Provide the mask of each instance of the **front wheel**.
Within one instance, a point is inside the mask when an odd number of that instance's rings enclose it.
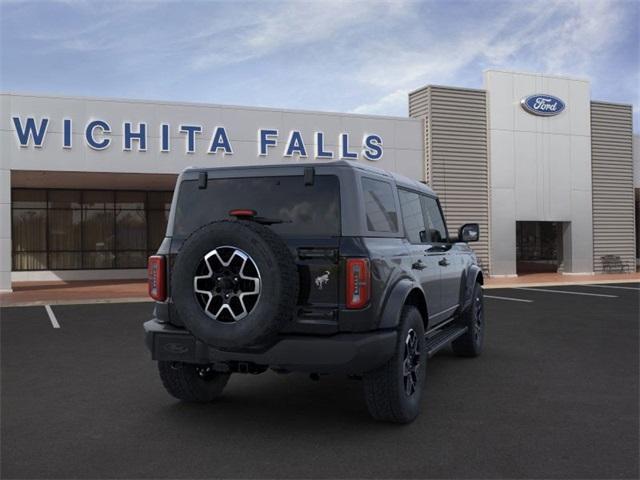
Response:
[[[419,414],[421,397],[425,381],[426,365],[426,357],[423,318],[418,309],[410,304],[402,309],[395,354],[384,366],[363,375],[363,381],[366,401],[369,412],[375,419],[397,423],[408,423],[414,420]]]
[[[180,400],[188,402],[209,403],[221,395],[228,381],[230,374],[213,371],[210,366],[185,363],[181,362],[159,361],[158,366],[161,379],[166,390],[174,397]]]
[[[467,327],[467,332],[452,342],[452,349],[455,354],[468,357],[475,357],[481,354],[483,344],[485,323],[484,314],[483,291],[482,286],[477,282],[474,287],[471,305],[460,315],[459,324]]]

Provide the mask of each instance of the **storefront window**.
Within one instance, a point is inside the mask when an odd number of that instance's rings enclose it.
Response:
[[[51,209],[80,209],[82,204],[81,191],[77,190],[50,190],[48,193],[48,207]],[[19,192],[19,190],[14,190],[14,192]],[[44,191],[42,192],[46,194],[48,192]]]
[[[112,210],[114,206],[115,191],[98,190],[96,191],[83,191],[82,194],[83,199],[82,204],[84,209]]]
[[[13,270],[107,269],[112,268],[145,268],[148,255],[155,253],[164,236],[173,192],[116,191],[98,190],[53,190],[13,189],[12,197]]]
[[[50,209],[48,212],[48,249],[50,253],[49,260],[51,270],[52,269],[80,268],[80,257],[82,233],[82,218],[80,209]]]
[[[14,269],[27,270],[40,270],[46,268],[46,252],[47,248],[46,235],[47,218],[46,199],[44,192],[35,190],[23,190],[13,197],[14,207],[12,214],[13,255]]]
[[[21,208],[25,209],[32,208],[47,208],[46,194],[46,190],[37,190],[21,189],[19,190],[13,190],[12,195],[12,199],[14,208]]]
[[[148,192],[147,199],[147,217],[148,233],[147,240],[149,248],[147,255],[151,255],[155,253],[160,244],[164,238],[172,200],[173,192]]]
[[[147,212],[148,220],[148,242],[150,246],[150,250],[147,252],[150,256],[155,252],[165,236],[166,226],[168,222],[169,210],[150,210]]]
[[[116,256],[117,268],[143,268],[146,266],[147,238],[147,217],[145,208],[146,196],[145,192],[117,192],[116,201]]]

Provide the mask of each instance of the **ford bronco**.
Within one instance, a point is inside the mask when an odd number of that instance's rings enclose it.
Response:
[[[232,373],[307,372],[315,378],[324,373],[342,373],[362,380],[368,410],[375,419],[403,423],[411,422],[418,414],[424,385],[427,359],[449,343],[456,354],[473,358],[481,353],[484,331],[483,274],[468,243],[479,239],[478,224],[464,224],[454,236],[448,231],[437,196],[423,183],[354,162],[336,161],[331,163],[187,169],[179,176],[171,207],[166,236],[156,255],[149,257],[149,294],[155,301],[154,318],[144,324],[146,343],[158,365],[161,380],[170,394],[183,401],[210,402],[220,395]]]

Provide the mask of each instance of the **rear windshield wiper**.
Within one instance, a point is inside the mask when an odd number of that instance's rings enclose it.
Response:
[[[292,223],[292,221],[290,220],[285,220],[273,218],[261,217],[255,216],[257,217],[248,218],[248,220],[251,220],[264,225],[280,224],[285,223]]]
[[[237,218],[238,219],[254,221],[259,224],[268,225],[286,223],[292,223],[292,220],[284,220],[280,219],[257,216],[257,212],[255,210],[245,209],[235,209],[230,211],[229,210],[229,215]]]

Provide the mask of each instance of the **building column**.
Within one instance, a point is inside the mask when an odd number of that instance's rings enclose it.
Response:
[[[581,215],[576,213],[572,222],[563,222],[563,243],[565,251],[565,258],[568,259],[568,264],[562,273],[569,274],[589,274],[593,273],[593,263],[592,224],[590,210]]]
[[[559,222],[559,226],[558,250],[559,258],[558,273],[573,273],[573,253],[572,222]]]
[[[490,275],[501,277],[503,276],[512,277],[517,275],[516,242],[516,231],[515,190],[512,188],[503,188],[493,187],[492,192],[490,226],[491,230],[490,247],[490,256],[491,266]]]
[[[11,172],[7,169],[0,169],[0,292],[11,291],[12,287],[11,280],[11,271],[12,267],[11,248],[12,237],[11,230]]]

